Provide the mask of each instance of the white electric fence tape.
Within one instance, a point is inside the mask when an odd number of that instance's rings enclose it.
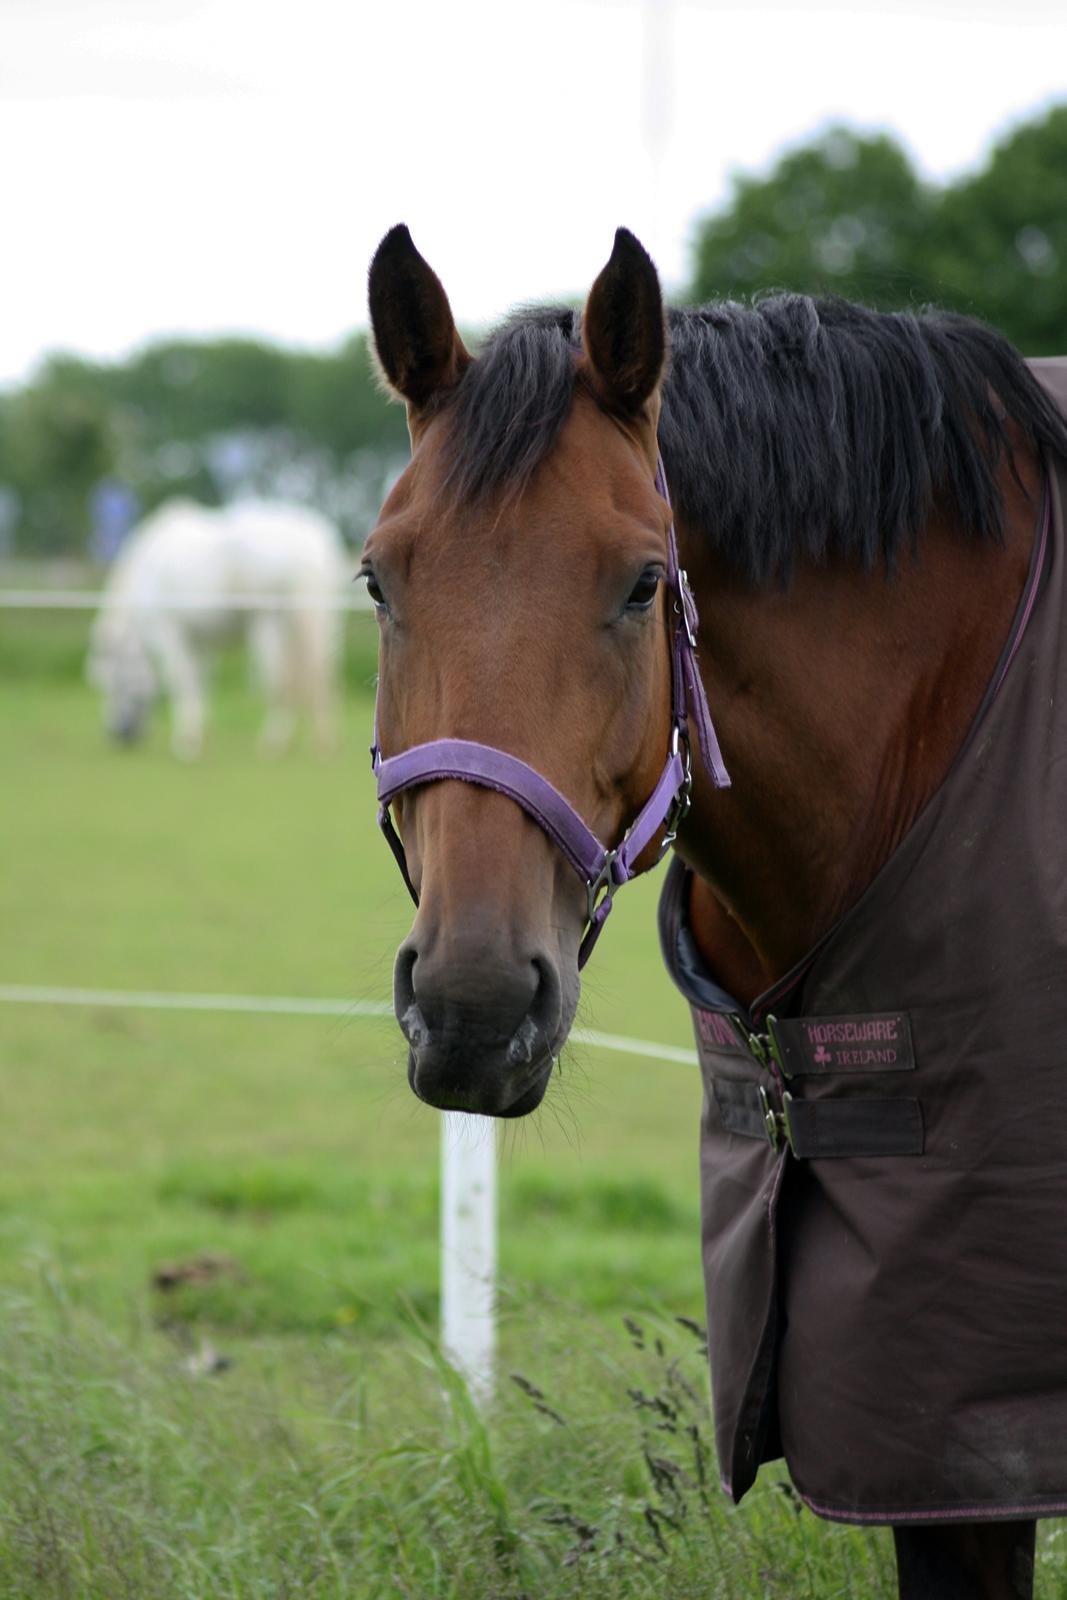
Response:
[[[204,594],[193,592],[170,595],[164,601],[138,596],[135,605],[139,610],[157,608],[172,611],[204,609],[247,610],[279,610],[308,609],[353,612],[373,611],[373,602],[364,591],[354,591],[329,597],[315,596],[313,600],[299,595],[251,594],[221,597],[218,593]],[[81,610],[106,609],[130,605],[129,596],[102,591],[47,589],[0,589],[0,609]]]

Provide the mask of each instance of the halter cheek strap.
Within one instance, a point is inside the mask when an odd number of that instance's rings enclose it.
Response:
[[[604,846],[565,797],[550,782],[527,763],[505,751],[473,741],[443,738],[418,745],[384,760],[378,745],[377,718],[371,756],[378,783],[379,820],[415,904],[419,899],[410,877],[403,844],[392,821],[388,805],[396,795],[415,786],[451,779],[469,782],[505,795],[524,809],[552,840],[587,887],[587,925],[579,948],[578,965],[584,967],[611,908],[615,890],[635,875],[635,862],[662,829],[661,858],[673,840],[690,804],[692,723],[706,771],[715,787],[730,786],[696,661],[698,614],[685,571],[679,565],[673,520],[668,535],[667,585],[675,616],[671,632],[672,723],[668,753],[659,781],[616,848]],[[661,459],[657,462],[655,483],[660,493],[670,503]]]

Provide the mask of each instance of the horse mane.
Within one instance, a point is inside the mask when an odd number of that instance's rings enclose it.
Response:
[[[883,313],[842,300],[782,293],[748,305],[730,302],[669,311],[670,360],[663,386],[659,439],[672,499],[689,529],[702,532],[731,565],[759,584],[787,577],[794,561],[858,560],[891,568],[902,547],[914,547],[938,499],[953,503],[966,534],[978,541],[1002,537],[1002,509],[996,471],[1012,455],[1009,418],[1032,445],[1067,457],[1067,424],[1014,347],[991,328],[973,319],[945,312]],[[495,330],[442,406],[450,419],[451,463],[446,491],[465,502],[478,502],[503,489],[520,490],[552,448],[569,414],[580,350],[580,314],[566,307],[522,308]]]

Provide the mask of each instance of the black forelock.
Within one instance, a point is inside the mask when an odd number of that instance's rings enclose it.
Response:
[[[451,460],[445,491],[461,501],[478,501],[507,486],[520,490],[553,447],[569,413],[575,380],[576,358],[580,353],[580,314],[566,307],[534,307],[517,310],[488,338],[446,403],[450,421]]]
[[[944,312],[880,313],[842,300],[782,294],[747,305],[730,302],[668,312],[671,358],[663,386],[659,439],[672,498],[686,528],[709,539],[730,563],[759,584],[787,575],[795,560],[861,559],[867,566],[892,562],[903,547],[915,544],[938,496],[953,504],[962,527],[977,540],[997,537],[1003,524],[996,468],[1010,448],[1005,419],[1010,417],[1035,445],[1067,456],[1067,426],[1020,356],[1004,338],[980,322]],[[580,344],[580,314],[556,307],[519,311],[492,334],[446,403],[450,432],[449,492],[475,503],[505,488],[520,490],[553,447],[570,411]]]

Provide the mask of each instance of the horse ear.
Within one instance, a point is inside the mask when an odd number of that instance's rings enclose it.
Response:
[[[582,330],[583,343],[596,390],[608,407],[628,413],[636,413],[655,392],[664,368],[667,343],[662,297],[655,265],[636,237],[626,228],[617,229],[612,254],[591,289],[583,315]]]
[[[376,354],[389,387],[416,410],[423,407],[439,392],[455,384],[471,359],[457,332],[448,299],[438,278],[416,249],[406,225],[394,226],[380,242],[371,264],[369,274],[369,307]]]

